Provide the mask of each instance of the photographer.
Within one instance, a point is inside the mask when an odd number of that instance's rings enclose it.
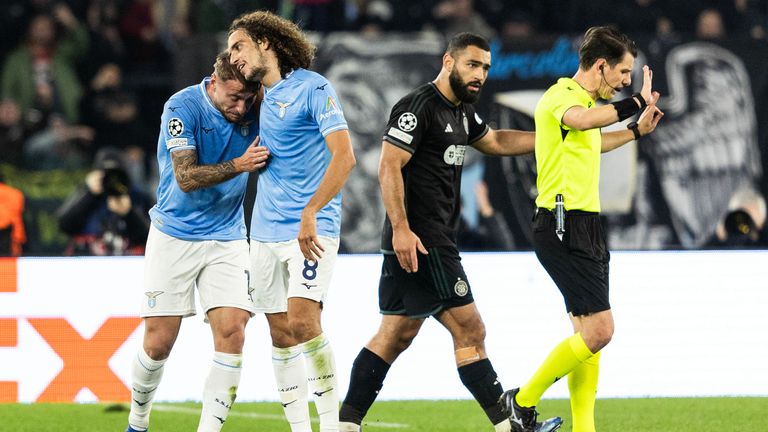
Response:
[[[77,189],[57,211],[60,229],[71,237],[65,255],[139,255],[143,254],[150,223],[147,212],[150,201],[145,194],[132,186],[119,153],[112,149],[104,149],[97,154],[94,164],[94,170],[87,174],[84,185]]]
[[[708,248],[724,249],[764,248],[768,242],[767,234],[765,229],[768,212],[765,197],[753,187],[742,187],[734,192],[729,201],[727,210],[718,224],[714,234],[704,246]]]

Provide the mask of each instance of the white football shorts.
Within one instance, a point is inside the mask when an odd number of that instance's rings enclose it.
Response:
[[[220,241],[216,240],[190,241],[174,238],[151,226],[146,246],[144,278],[144,296],[141,308],[140,317],[165,316],[180,316],[184,317],[195,315],[196,311],[194,291],[197,287],[201,307],[204,312],[217,307],[233,307],[249,311],[253,317],[255,311],[250,293],[248,269],[248,258],[249,248],[246,240]]]
[[[251,287],[253,291],[254,306],[257,312],[268,313],[286,312],[288,298],[295,297],[305,298],[319,302],[324,302],[327,295],[339,248],[339,239],[318,235],[318,240],[325,250],[318,261],[309,261],[304,258],[296,239],[284,242],[273,242],[267,243],[251,240],[250,258],[251,266]]]

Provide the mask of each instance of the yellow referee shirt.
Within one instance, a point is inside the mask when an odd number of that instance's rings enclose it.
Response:
[[[582,131],[571,129],[563,123],[562,119],[568,109],[575,106],[593,107],[596,103],[581,86],[571,78],[561,78],[547,90],[537,105],[535,112],[535,154],[537,165],[537,184],[538,194],[536,205],[544,208],[553,209],[555,205],[555,198],[558,193],[563,195],[566,209],[600,212],[599,189],[601,142],[601,132],[599,128]]]

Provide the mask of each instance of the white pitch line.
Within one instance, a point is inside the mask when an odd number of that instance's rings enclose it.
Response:
[[[275,414],[255,413],[249,412],[230,412],[229,415],[230,416],[269,420],[283,420],[286,418],[283,415]],[[153,405],[154,410],[165,412],[170,412],[195,415],[200,415],[200,410],[197,409],[158,404]],[[394,429],[407,428],[411,425],[400,423],[377,422],[373,423],[365,422],[365,426],[387,428]],[[310,420],[314,423],[319,423],[318,419],[314,418]]]

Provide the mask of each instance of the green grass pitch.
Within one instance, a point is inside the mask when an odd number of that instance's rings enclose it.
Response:
[[[768,412],[768,398],[670,398],[636,399],[598,399],[596,407],[596,422],[598,431],[645,432],[754,431],[767,431],[765,416]],[[464,432],[493,431],[492,427],[474,401],[463,400],[384,401],[375,403],[368,415],[363,430],[367,432]],[[29,432],[124,432],[127,420],[127,406],[95,404],[0,404],[0,431]],[[222,432],[290,432],[289,427],[283,419],[281,406],[277,402],[254,403],[236,403]],[[197,403],[157,403],[152,412],[151,432],[183,432],[196,430],[200,408]],[[539,408],[541,419],[559,414],[565,421],[562,431],[571,431],[569,402],[565,400],[543,400]],[[319,426],[313,418],[315,431]]]

